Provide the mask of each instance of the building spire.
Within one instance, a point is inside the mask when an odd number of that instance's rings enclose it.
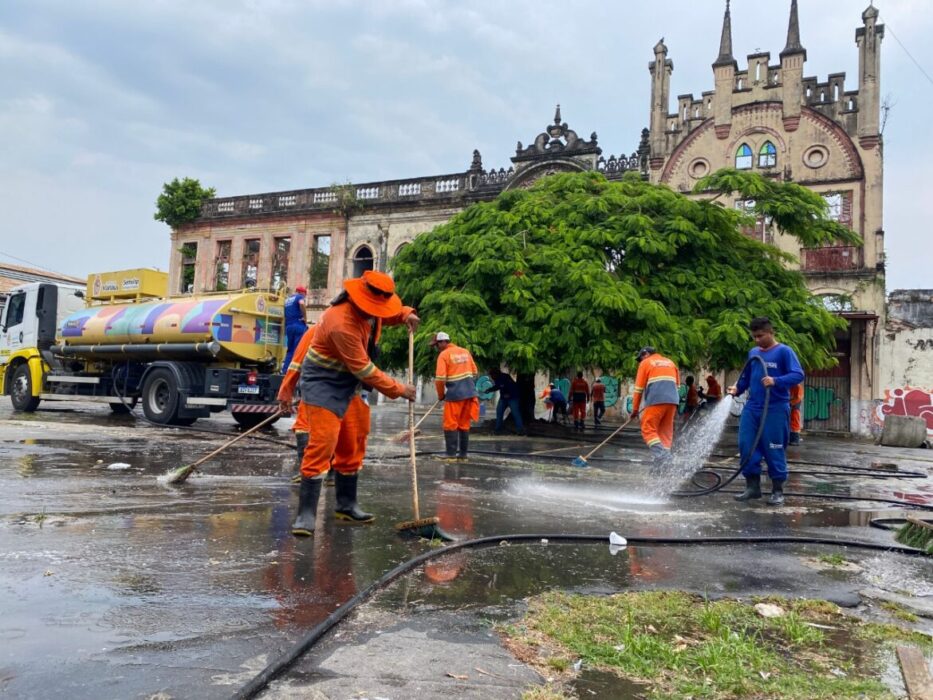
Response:
[[[736,62],[732,54],[731,18],[730,7],[730,0],[726,0],[726,7],[723,22],[719,55],[713,65],[714,68],[719,66],[732,65],[737,66]]]
[[[805,58],[806,50],[801,46],[798,13],[798,5],[797,0],[792,0],[791,5],[787,36],[786,46],[780,55],[785,56],[799,53],[803,53]]]

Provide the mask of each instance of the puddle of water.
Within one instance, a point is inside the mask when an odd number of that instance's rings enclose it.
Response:
[[[587,698],[594,700],[640,700],[648,696],[648,686],[624,678],[610,672],[595,669],[584,666],[579,675],[571,684],[576,697]]]
[[[633,511],[625,506],[662,506],[668,504],[668,500],[662,497],[645,493],[618,491],[616,487],[582,485],[574,483],[563,484],[557,483],[546,483],[535,480],[518,480],[511,485],[509,493],[516,497],[538,501],[551,501],[561,504],[565,507],[572,504],[583,508],[594,505],[612,511]]]

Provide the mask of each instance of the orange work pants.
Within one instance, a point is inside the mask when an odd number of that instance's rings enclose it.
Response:
[[[676,404],[655,404],[641,410],[641,430],[644,441],[650,447],[659,443],[667,449],[671,449],[673,438],[673,426],[678,407]]]
[[[586,416],[586,412],[587,402],[572,402],[572,416],[574,420],[584,421]]]
[[[358,396],[353,396],[342,419],[327,409],[300,403],[299,412],[305,411],[302,421],[308,426],[309,440],[301,465],[301,474],[303,478],[314,478],[326,473],[331,466],[340,474],[353,475],[360,471],[366,452],[366,445],[370,427],[370,406]]]
[[[791,406],[790,417],[790,432],[796,433],[800,433],[802,428],[802,418],[800,406],[799,404]]]
[[[443,431],[469,431],[470,427],[471,421],[478,421],[479,417],[479,403],[477,397],[458,401],[445,401],[444,407],[443,426]]]

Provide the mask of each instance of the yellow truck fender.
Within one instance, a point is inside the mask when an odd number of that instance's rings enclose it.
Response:
[[[2,388],[4,394],[9,393],[9,384],[16,369],[24,363],[28,363],[33,396],[38,397],[42,391],[44,383],[44,375],[51,369],[43,359],[36,348],[25,348],[12,353],[8,357],[3,369],[4,369]]]

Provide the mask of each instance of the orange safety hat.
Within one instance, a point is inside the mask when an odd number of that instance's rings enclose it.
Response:
[[[363,272],[362,277],[346,280],[343,285],[353,303],[366,314],[379,318],[390,318],[397,315],[402,309],[402,301],[395,293],[395,285],[393,279],[386,273],[370,270]]]

